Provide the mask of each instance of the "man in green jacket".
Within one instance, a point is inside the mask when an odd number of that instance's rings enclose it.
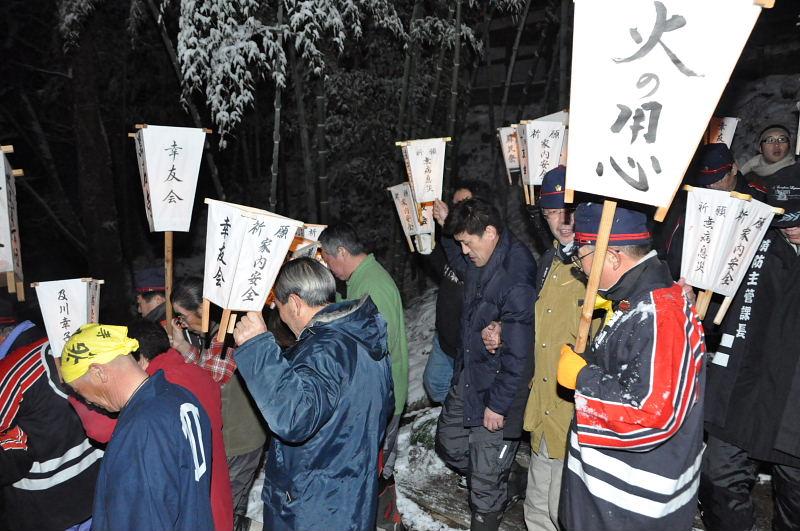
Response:
[[[378,263],[373,254],[367,252],[356,231],[350,224],[342,223],[327,227],[319,237],[323,258],[334,276],[347,283],[347,299],[358,299],[368,294],[388,324],[388,347],[391,358],[395,401],[394,414],[387,429],[386,440],[384,447],[384,463],[383,476],[386,480],[392,477],[396,453],[396,444],[400,418],[406,402],[408,391],[408,348],[402,302],[397,286],[386,270]]]

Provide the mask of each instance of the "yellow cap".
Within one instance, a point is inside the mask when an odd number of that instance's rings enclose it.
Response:
[[[61,372],[64,382],[69,383],[83,376],[88,370],[91,364],[104,364],[121,355],[126,355],[140,347],[137,340],[127,337],[127,327],[91,323],[81,327],[72,335],[63,348],[61,364]]]

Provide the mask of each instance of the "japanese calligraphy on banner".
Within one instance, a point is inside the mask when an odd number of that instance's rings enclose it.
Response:
[[[315,224],[304,224],[298,232],[298,235],[308,240],[314,241],[314,242],[318,241],[320,235],[327,227],[327,225]]]
[[[528,155],[527,138],[526,125],[523,123],[511,125],[516,130],[517,134],[518,156],[521,175],[521,183],[525,184],[529,182],[528,173],[529,175]]]
[[[718,117],[714,116],[709,123],[707,131],[703,141],[707,144],[720,143],[726,144],[729,149],[730,147],[737,127],[740,119],[735,117]]]
[[[518,145],[516,127],[502,127],[498,129],[498,137],[500,141],[502,154],[504,159],[509,184],[513,184],[517,179],[513,178],[520,175],[519,149]]]
[[[411,182],[416,202],[421,203],[432,202],[437,199],[441,199],[444,168],[446,139],[442,138],[409,140],[402,147],[410,182]]]
[[[206,134],[203,129],[149,125],[138,130],[135,135],[136,149],[147,216],[151,231],[178,231],[187,232],[190,226],[196,187]]]
[[[104,281],[88,278],[71,279],[34,283],[47,334],[54,356],[60,356],[64,345],[71,335],[82,325],[92,322],[98,322],[99,314],[99,295],[100,285]]]
[[[204,297],[222,308],[240,311],[261,311],[298,228],[302,227],[302,222],[257,209],[209,199],[205,199],[209,209],[206,239],[204,286]]]
[[[730,297],[734,296],[769,226],[774,214],[772,207],[758,201],[739,199],[726,192],[700,188],[693,188],[688,192],[681,273],[690,285]]]
[[[404,182],[386,189],[391,193],[391,195],[406,238],[418,234],[418,228],[416,210],[416,205],[408,182]]]
[[[541,120],[535,120],[526,122],[528,168],[526,185],[541,185],[545,174],[559,165],[566,127],[560,122],[553,122]]]
[[[574,32],[569,126],[570,130],[570,154],[567,166],[566,186],[570,189],[657,206],[668,206],[688,166],[761,9],[749,0],[575,0]],[[715,34],[715,46],[709,48],[707,41],[710,34]]]
[[[17,279],[22,280],[23,278],[17,210],[15,179],[10,163],[1,152],[3,177],[0,183],[0,272],[13,272]]]

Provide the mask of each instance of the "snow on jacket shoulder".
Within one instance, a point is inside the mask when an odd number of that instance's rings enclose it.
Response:
[[[369,297],[330,305],[318,313],[300,336],[298,343],[283,354],[269,331],[244,343],[236,352],[239,369],[255,402],[274,434],[265,468],[266,475],[262,498],[265,504],[264,521],[265,529],[307,531],[322,529],[334,531],[374,529],[377,509],[377,469],[378,453],[388,420],[394,410],[391,367],[386,341],[386,323]]]
[[[701,326],[694,309],[654,253],[624,275],[606,295],[614,302],[615,314],[596,337],[586,367],[579,373],[575,397],[576,416],[570,435],[560,514],[567,528],[622,531],[690,529],[694,514],[703,445],[702,413],[703,383],[701,372],[705,350]]]

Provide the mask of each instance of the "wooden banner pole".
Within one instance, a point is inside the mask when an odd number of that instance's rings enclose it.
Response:
[[[725,315],[730,307],[734,297],[725,297],[721,305],[714,318],[714,324],[721,325]]]
[[[217,332],[216,339],[219,343],[220,342],[224,341],[227,331],[231,315],[231,310],[227,309],[223,309],[223,312],[220,324]]]
[[[535,186],[533,185],[529,185],[530,190],[529,193],[530,201],[529,205],[535,205]]]
[[[701,320],[705,318],[705,315],[709,307],[713,293],[711,290],[702,290],[697,298],[696,307],[697,313]]]
[[[210,313],[210,300],[206,298],[203,298],[202,307],[202,315],[201,328],[203,333],[207,333],[209,331]]]
[[[523,189],[526,206],[531,204],[530,199],[528,186],[524,184],[522,185]]]
[[[230,317],[227,329],[227,333],[232,334],[234,330],[236,322],[237,314],[232,312],[230,316]]]
[[[605,200],[598,230],[598,236],[592,261],[592,267],[587,284],[586,292],[579,325],[578,335],[574,351],[579,354],[585,352],[594,311],[595,301],[608,247],[609,238],[617,205],[617,201]]]
[[[6,280],[8,293],[16,293],[16,281],[15,276],[13,271],[7,271],[6,274]]]
[[[565,189],[564,194],[564,202],[567,203],[572,204],[574,201],[574,189]]]
[[[171,300],[173,285],[173,231],[164,231],[165,269],[165,289],[166,299],[165,304],[167,325],[171,327],[173,316],[173,309]]]

